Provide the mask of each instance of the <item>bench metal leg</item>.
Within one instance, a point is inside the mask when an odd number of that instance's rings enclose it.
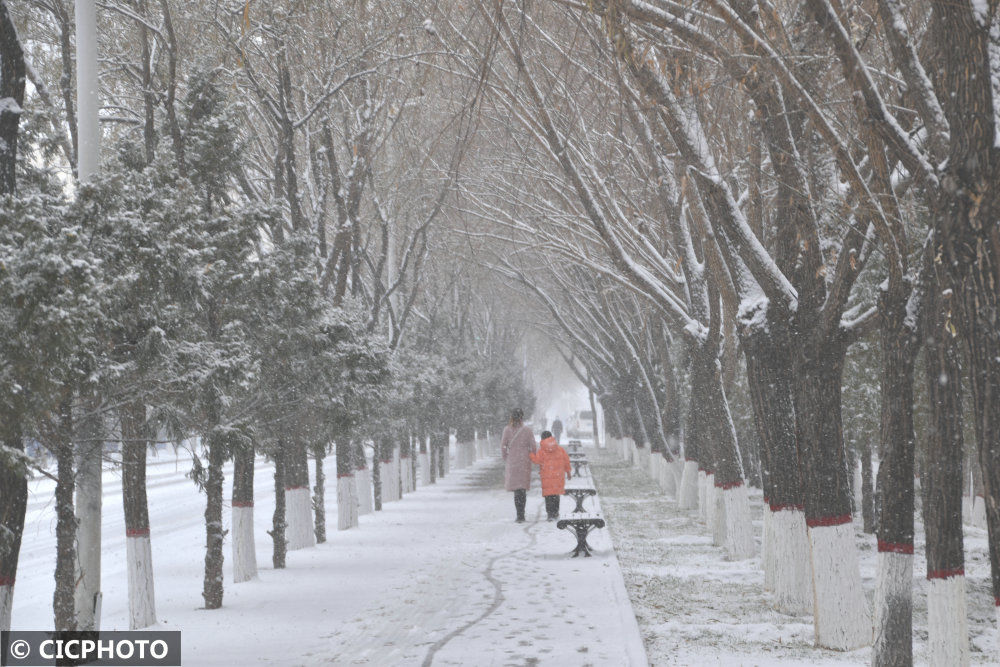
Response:
[[[591,557],[592,555],[587,539],[590,528],[586,526],[579,525],[574,527],[577,539],[577,546],[572,552],[572,557],[577,557],[581,553],[583,553],[585,557]]]

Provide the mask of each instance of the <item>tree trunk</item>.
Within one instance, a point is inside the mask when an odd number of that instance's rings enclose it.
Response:
[[[790,391],[792,384],[791,361],[789,357],[787,331],[781,322],[770,321],[767,330],[747,331],[742,337],[746,365],[748,386],[760,447],[765,519],[768,529],[764,545],[765,587],[773,590],[776,609],[784,613],[801,614],[812,608],[812,589],[808,539],[805,520],[803,492],[801,486],[793,400]]]
[[[401,479],[400,480],[400,491],[401,495],[413,491],[412,485],[414,479],[412,461],[412,449],[413,437],[412,433],[407,433],[405,437],[401,438],[399,451]]]
[[[591,385],[592,379],[588,375],[588,395],[590,408],[592,416],[592,432],[593,446],[595,449],[601,447],[598,418],[597,405],[593,389]],[[679,456],[679,446],[680,442],[679,431],[679,418],[677,419],[677,426],[676,441],[673,443],[677,448],[674,453]],[[675,415],[677,411],[676,405],[678,404],[674,395],[672,403]],[[667,435],[669,439],[673,435],[669,431]]]
[[[373,495],[370,471],[367,466],[367,457],[365,451],[364,442],[359,439],[353,440],[353,454],[356,473],[357,493],[359,504],[359,515],[370,514],[373,510]]]
[[[313,492],[314,530],[316,543],[326,543],[325,485],[325,474],[323,468],[326,452],[326,443],[317,443],[313,447],[315,466],[314,485]]]
[[[962,517],[963,477],[963,438],[960,355],[958,341],[948,330],[951,301],[940,297],[941,285],[936,283],[928,291],[926,326],[926,381],[930,411],[927,445],[927,463],[922,481],[928,588],[928,651],[930,664],[962,667],[970,663],[964,563]]]
[[[297,550],[315,545],[315,539],[309,483],[308,464],[308,452],[305,440],[297,436],[290,439],[285,472],[285,500],[287,508],[287,526],[288,550]]]
[[[336,440],[337,490],[338,522],[338,530],[345,530],[359,526],[358,518],[359,512],[358,489],[355,477],[355,467],[353,462],[351,442],[349,438],[341,437]]]
[[[881,292],[879,299],[882,355],[881,430],[882,456],[878,474],[878,490],[881,512],[876,530],[878,539],[878,569],[875,602],[875,638],[872,664],[881,667],[912,665],[912,586],[914,523],[914,470],[913,381],[915,357],[918,349],[916,323],[907,320],[908,291],[896,294]]]
[[[436,483],[438,466],[438,457],[435,434],[428,437],[429,444],[427,449],[428,467],[428,472],[427,476],[430,484]]]
[[[683,509],[698,509],[701,498],[700,481],[704,476],[699,448],[704,438],[703,432],[703,413],[699,408],[692,392],[685,418],[684,456],[684,465],[678,497],[678,508]]]
[[[447,460],[449,456],[449,445],[450,437],[448,431],[445,430],[437,433],[436,441],[432,440],[432,444],[435,446],[435,450],[437,467],[437,474],[438,478],[444,478],[448,464]]]
[[[4,433],[2,443],[11,454],[0,463],[0,535],[4,535],[0,542],[0,631],[10,630],[13,596],[27,504],[27,473],[23,439],[18,423],[7,423]]]
[[[226,458],[226,435],[217,429],[209,433],[207,438],[208,454],[208,474],[205,487],[207,497],[205,514],[206,530],[206,548],[203,596],[207,609],[216,609],[222,607],[223,597],[223,549],[224,535],[222,519],[223,491],[224,474],[222,469]]]
[[[949,275],[948,287],[955,294],[961,334],[967,346],[979,464],[982,471],[991,567],[992,590],[1000,624],[1000,238],[997,234],[997,221],[1000,217],[1000,159],[997,148],[1000,124],[996,121],[994,87],[988,84],[996,74],[995,50],[990,29],[1000,21],[996,2],[982,3],[982,17],[966,3],[934,2],[928,31],[937,56],[937,88],[949,94],[939,96],[949,124],[949,154],[940,177],[942,186],[931,208],[941,265]]]
[[[74,512],[74,456],[72,440],[72,394],[66,391],[59,405],[58,424],[52,445],[57,465],[57,482],[55,494],[57,523],[56,527],[57,547],[53,604],[55,629],[59,631],[76,631],[75,605],[76,523]]]
[[[381,437],[377,436],[374,440],[374,449],[371,473],[373,502],[373,507],[375,511],[382,511],[382,502],[383,472],[385,465],[383,450],[384,444]]]
[[[868,534],[873,534],[875,531],[875,511],[873,478],[872,455],[870,442],[866,438],[862,444],[861,459],[862,483],[862,504],[861,508],[863,520],[863,531]]]
[[[797,440],[803,467],[802,479],[806,519],[812,554],[814,609],[814,624],[817,645],[838,650],[849,650],[870,644],[872,637],[871,616],[863,590],[851,516],[851,486],[843,440],[841,409],[841,383],[845,346],[840,340],[803,343],[796,356],[793,371]]]
[[[691,383],[692,400],[704,414],[702,434],[705,438],[698,446],[701,451],[714,450],[714,470],[707,473],[713,475],[711,494],[715,503],[714,524],[716,542],[725,548],[728,560],[741,560],[752,558],[756,550],[746,486],[743,477],[742,463],[736,440],[735,432],[722,384],[721,367],[716,357],[714,344],[691,350]]]
[[[146,483],[147,451],[149,444],[145,405],[139,401],[134,401],[123,407],[120,413],[122,436],[122,482],[125,525],[128,580],[130,630],[145,628],[156,623],[153,571]]]
[[[232,496],[233,567],[235,583],[240,583],[257,578],[258,573],[255,550],[254,521],[254,493],[255,447],[252,441],[240,447],[234,453],[234,466]]]
[[[285,492],[286,476],[286,461],[288,442],[280,438],[276,444],[274,456],[274,479],[275,507],[272,518],[272,530],[268,531],[273,543],[272,558],[273,569],[285,569],[287,551],[286,528],[286,496]]]
[[[10,99],[14,104],[4,104],[0,109],[0,196],[14,193],[16,185],[17,145],[20,118],[24,101],[26,70],[23,51],[5,1],[0,0],[0,99]]]

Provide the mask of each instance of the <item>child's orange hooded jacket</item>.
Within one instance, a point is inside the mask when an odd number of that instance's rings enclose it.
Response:
[[[564,494],[566,477],[571,471],[570,459],[566,451],[556,443],[555,438],[550,437],[541,441],[538,451],[529,454],[531,461],[540,466],[540,474],[543,496]]]

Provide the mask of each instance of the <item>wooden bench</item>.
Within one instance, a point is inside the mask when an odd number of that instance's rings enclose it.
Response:
[[[584,458],[580,458],[574,459],[571,458],[570,462],[573,468],[573,476],[580,477],[580,466],[588,465],[588,461]]]
[[[571,453],[579,453],[582,447],[582,442],[579,440],[569,440],[567,444],[567,448],[569,449]]]
[[[577,539],[577,545],[571,553],[571,557],[578,557],[582,552],[586,558],[592,555],[591,549],[587,541],[587,537],[592,530],[605,527],[605,522],[602,517],[590,515],[592,516],[574,517],[558,520],[556,525],[558,529],[562,529],[571,528],[574,532]]]
[[[586,497],[596,495],[596,489],[590,488],[577,488],[567,488],[564,490],[564,494],[573,498],[576,502],[576,506],[572,513],[580,513],[585,512],[583,505],[583,503]]]

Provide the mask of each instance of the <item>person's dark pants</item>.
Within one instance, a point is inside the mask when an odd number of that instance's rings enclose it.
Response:
[[[560,495],[548,495],[544,497],[547,515],[549,519],[558,518],[559,513],[560,499]]]
[[[526,489],[518,489],[514,491],[514,501],[516,512],[516,518],[522,522],[525,518],[526,494],[527,493]]]

